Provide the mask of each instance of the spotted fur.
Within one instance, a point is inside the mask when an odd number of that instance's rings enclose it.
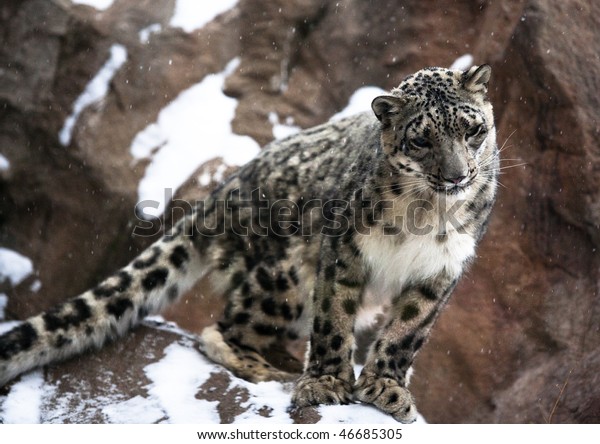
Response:
[[[83,294],[27,321],[0,337],[0,385],[31,368],[63,359],[124,333],[146,316],[173,302],[202,276],[210,275],[215,288],[228,302],[221,321],[203,331],[200,339],[202,352],[240,377],[253,381],[297,379],[293,375],[272,367],[263,357],[264,350],[304,335],[310,340],[303,372],[297,380],[291,402],[297,407],[358,401],[372,404],[404,423],[415,420],[414,400],[407,388],[407,372],[464,269],[474,255],[475,247],[484,232],[495,196],[498,162],[492,108],[486,96],[490,67],[485,65],[464,72],[435,68],[422,70],[404,80],[391,94],[374,99],[373,112],[323,124],[267,146],[258,157],[240,169],[175,226],[173,230],[121,270]],[[372,345],[360,377],[356,381],[353,370],[354,331],[357,317],[376,306],[385,306],[386,319],[376,341]]]

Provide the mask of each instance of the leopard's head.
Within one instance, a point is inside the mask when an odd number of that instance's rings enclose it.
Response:
[[[391,168],[405,178],[414,178],[410,184],[445,194],[454,194],[468,189],[496,155],[495,129],[491,104],[487,96],[487,87],[491,72],[491,68],[487,64],[461,71],[438,68],[427,68],[408,77],[388,95],[375,98],[372,104],[372,109],[382,125],[382,144]]]

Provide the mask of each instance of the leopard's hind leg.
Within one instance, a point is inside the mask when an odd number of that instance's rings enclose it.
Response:
[[[224,366],[237,376],[252,382],[275,380],[280,381],[288,381],[296,379],[302,370],[302,363],[285,350],[285,344],[296,336],[290,326],[302,315],[302,305],[294,303],[296,296],[294,280],[289,278],[288,271],[281,265],[274,267],[259,265],[249,272],[229,272],[228,304],[222,320],[216,324],[205,329],[201,336],[200,350],[212,360]],[[287,371],[280,369],[280,363],[284,363]]]
[[[231,338],[226,338],[231,335],[221,332],[219,324],[215,324],[204,329],[200,337],[200,350],[213,361],[225,367],[235,375],[250,382],[276,381],[283,382],[294,381],[300,374],[291,373],[277,368],[267,361],[260,351],[245,343],[241,343]]]

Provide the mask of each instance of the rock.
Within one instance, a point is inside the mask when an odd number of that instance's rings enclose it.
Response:
[[[156,119],[158,112],[180,92],[200,80],[208,73],[221,70],[236,53],[236,38],[226,31],[229,26],[235,26],[236,10],[222,16],[196,33],[188,34],[179,29],[169,28],[142,43],[137,32],[155,22],[165,27],[173,13],[173,1],[162,2],[160,8],[153,2],[116,1],[106,12],[97,12],[90,7],[74,6],[68,1],[27,0],[22,2],[5,2],[0,8],[1,25],[7,36],[0,53],[3,66],[13,67],[1,72],[0,102],[3,106],[0,130],[3,154],[10,162],[10,179],[3,182],[5,196],[0,203],[2,222],[0,237],[2,244],[23,254],[34,261],[38,274],[11,291],[7,311],[9,316],[20,319],[32,315],[92,286],[136,255],[153,239],[131,237],[132,228],[138,221],[133,210],[137,200],[137,185],[144,173],[145,163],[135,164],[129,151],[134,135]],[[61,146],[58,135],[78,96],[109,57],[109,50],[114,43],[125,43],[128,60],[112,79],[106,98],[81,112],[69,146]],[[40,279],[43,296],[30,289],[33,279]]]
[[[489,229],[478,251],[479,256],[460,284],[416,362],[412,386],[420,411],[429,422],[599,422],[600,414],[598,374],[600,257],[600,178],[598,149],[600,46],[597,39],[600,5],[579,0],[514,0],[503,2],[439,1],[434,8],[416,0],[378,2],[306,0],[242,1],[201,29],[190,33],[168,26],[176,1],[118,0],[104,12],[63,0],[4,1],[0,9],[0,25],[4,37],[0,55],[0,125],[0,151],[11,164],[0,176],[0,243],[32,259],[37,273],[15,288],[1,288],[8,295],[7,318],[21,319],[81,292],[127,262],[156,237],[132,236],[138,185],[148,162],[135,162],[130,153],[131,142],[174,97],[209,73],[220,72],[231,58],[240,57],[240,66],[227,80],[225,92],[239,101],[232,127],[263,144],[273,139],[269,113],[305,128],[320,123],[345,106],[351,94],[363,84],[392,88],[406,75],[427,65],[449,66],[462,54],[471,54],[476,63],[490,63],[493,68],[490,95],[495,107],[499,140],[503,147],[502,185]],[[127,61],[115,74],[105,99],[81,112],[70,145],[62,146],[57,137],[79,94],[107,60],[113,44],[121,44],[127,49]],[[188,331],[197,332],[215,320],[223,303],[211,295],[207,282],[201,282],[166,315]],[[215,176],[231,173],[216,159],[200,167],[178,191],[176,199],[193,201],[202,198],[216,183]],[[84,362],[99,355],[116,369],[122,356],[114,348],[51,368],[50,377],[58,381],[62,372],[95,383]],[[199,391],[199,397],[217,399],[210,386],[221,387],[220,399],[234,398],[218,375]],[[156,358],[174,338],[160,333],[160,340],[145,344]],[[221,422],[240,414],[236,405],[224,400],[219,415]],[[162,28],[141,43],[138,31],[156,23]],[[102,421],[104,416],[91,413],[73,421]],[[146,328],[124,342],[141,340]],[[42,283],[38,293],[30,288],[36,278]],[[139,371],[130,378],[145,381]]]
[[[63,363],[48,366],[43,373],[39,371],[17,380],[10,386],[15,390],[4,393],[0,389],[0,423],[12,421],[11,412],[5,405],[21,402],[31,402],[31,393],[29,399],[19,398],[25,390],[19,387],[30,387],[32,378],[38,378],[39,402],[39,420],[43,423],[203,423],[210,422],[228,424],[238,419],[247,422],[256,422],[275,415],[280,420],[286,417],[286,423],[292,422],[298,423],[317,422],[321,417],[313,408],[299,414],[286,412],[286,402],[268,403],[269,395],[289,397],[289,388],[275,382],[260,388],[237,378],[199,354],[194,340],[180,330],[167,324],[152,321],[138,328],[121,340],[107,344],[101,349]],[[168,380],[175,377],[175,386]]]
[[[90,275],[100,272],[106,273],[108,263],[119,263],[129,241],[128,233],[106,234],[106,226],[118,227],[122,230],[127,226],[129,205],[122,201],[129,191],[111,192],[104,185],[119,175],[107,168],[105,178],[86,167],[88,162],[77,147],[63,148],[58,141],[58,133],[80,91],[106,60],[111,41],[94,26],[71,15],[66,2],[27,1],[23,2],[2,2],[0,20],[5,37],[0,53],[2,67],[0,97],[3,111],[0,120],[0,141],[3,153],[10,162],[10,178],[2,184],[3,196],[0,206],[2,225],[0,236],[3,245],[16,250],[33,260],[37,274],[9,293],[7,314],[20,319],[46,308],[94,283]],[[30,285],[35,277],[42,282],[44,297],[30,290]],[[136,179],[129,178],[132,186]]]
[[[598,97],[592,92],[599,86],[597,77],[590,74],[600,67],[597,52],[600,48],[592,37],[598,27],[598,8],[575,1],[559,2],[530,1],[523,9],[512,36],[501,54],[491,61],[495,63],[492,99],[496,106],[499,139],[505,146],[503,165],[526,164],[504,170],[499,197],[488,232],[479,250],[479,258],[458,289],[449,308],[435,328],[432,340],[418,359],[414,387],[423,413],[432,422],[598,422],[600,415],[595,364],[600,338],[598,292],[599,257],[598,230],[600,222],[597,161]]]
[[[531,386],[517,413],[504,408],[494,413],[494,420],[502,421],[598,422],[600,391],[594,383],[598,378],[594,365],[597,361],[597,347],[600,340],[600,327],[595,320],[600,314],[598,287],[600,267],[599,243],[600,212],[597,207],[600,198],[596,142],[599,129],[597,95],[591,93],[600,83],[597,77],[589,74],[600,67],[600,61],[597,56],[600,46],[594,36],[598,28],[600,7],[574,1],[549,3],[539,1],[528,4],[524,12],[526,19],[516,28],[513,43],[507,49],[506,70],[500,72],[505,90],[510,91],[506,101],[514,107],[503,112],[503,125],[523,133],[523,160],[532,166],[526,170],[517,170],[506,178],[520,185],[510,197],[514,207],[505,209],[522,216],[496,233],[514,237],[519,233],[519,248],[534,264],[531,274],[515,269],[514,281],[523,284],[515,287],[514,296],[502,298],[509,308],[516,299],[521,313],[513,313],[526,335],[512,344],[514,354],[529,349],[518,369],[513,367],[518,378],[514,386],[533,375],[544,387],[538,391]],[[536,119],[514,119],[519,115],[524,115],[534,105]],[[519,78],[519,90],[508,85],[515,84],[515,67],[527,75]],[[517,387],[506,390],[503,386],[502,400]],[[508,221],[510,216],[501,209],[499,216]],[[589,386],[585,395],[582,386]],[[568,31],[577,28],[576,35]]]

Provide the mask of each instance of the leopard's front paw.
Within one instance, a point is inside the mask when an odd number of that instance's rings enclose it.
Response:
[[[297,383],[292,396],[292,401],[293,405],[300,408],[312,405],[325,404],[347,404],[352,401],[352,385],[348,382],[330,375],[323,375],[318,377],[310,376],[302,376]]]
[[[389,414],[398,421],[404,423],[411,423],[415,421],[417,417],[417,412],[413,398],[410,392],[405,388],[399,385],[398,382],[390,378],[380,377],[372,374],[361,375],[356,384],[354,392],[355,399],[372,405]]]

